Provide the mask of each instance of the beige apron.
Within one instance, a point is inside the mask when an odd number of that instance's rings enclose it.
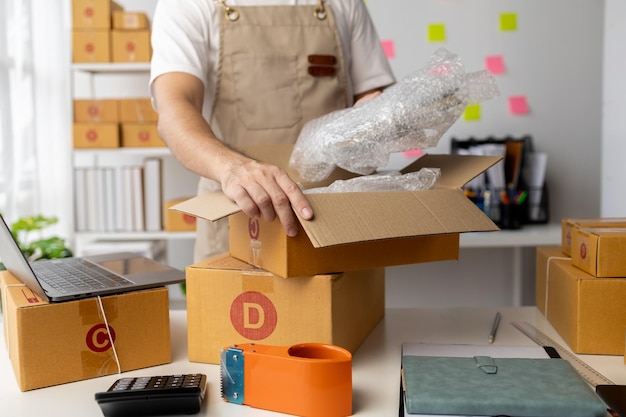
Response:
[[[224,14],[220,18],[220,61],[217,78],[216,95],[211,126],[217,136],[233,147],[269,144],[294,143],[305,122],[329,112],[347,107],[346,74],[340,41],[332,11],[320,0],[317,6],[244,6],[230,7],[222,0]],[[228,251],[228,223],[226,219],[215,222],[198,220],[194,260],[197,262]],[[220,184],[202,177],[198,189],[199,194],[220,190]]]

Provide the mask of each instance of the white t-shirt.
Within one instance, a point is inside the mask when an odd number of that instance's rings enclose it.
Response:
[[[219,24],[217,19],[224,17],[224,7],[213,0],[158,0],[152,26],[152,40],[153,52],[151,67],[150,86],[159,75],[170,72],[184,72],[194,75],[203,82],[205,89],[203,115],[206,120],[211,119],[216,86],[219,38]],[[348,97],[394,83],[395,79],[363,0],[326,0],[325,4],[333,9],[343,50],[348,82]],[[232,7],[250,5],[315,5],[319,0],[226,0],[227,4]]]

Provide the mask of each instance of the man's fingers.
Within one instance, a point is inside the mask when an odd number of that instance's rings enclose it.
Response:
[[[277,216],[287,235],[293,237],[298,233],[298,221],[292,210],[295,210],[303,219],[308,220],[313,219],[313,211],[301,189],[293,182],[285,171],[275,166],[252,161],[251,163],[232,171],[229,176],[225,176],[222,187],[227,196],[232,200],[249,216],[253,218],[261,217],[271,223]]]

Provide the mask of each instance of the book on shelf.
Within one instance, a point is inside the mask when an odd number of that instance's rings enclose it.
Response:
[[[80,232],[122,232],[159,231],[163,230],[162,221],[162,162],[160,158],[147,158],[139,165],[96,166],[74,167],[75,201],[75,229]]]
[[[460,345],[406,343],[402,345],[401,376],[401,400],[400,415],[407,416],[437,415],[442,416],[492,416],[499,415],[537,417],[545,416],[566,417],[605,417],[607,407],[570,363],[540,346]]]
[[[144,163],[144,193],[145,231],[158,231],[162,230],[162,197],[161,158],[147,158]]]

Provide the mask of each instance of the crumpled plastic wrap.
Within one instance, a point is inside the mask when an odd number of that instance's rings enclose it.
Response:
[[[440,175],[440,168],[423,168],[418,171],[405,174],[396,171],[388,171],[375,174],[357,177],[346,180],[337,180],[326,187],[321,187],[305,190],[305,194],[322,193],[349,192],[382,191],[414,191],[427,190],[434,187]]]
[[[303,128],[295,145],[289,161],[291,167],[296,170],[304,182],[323,181],[337,167],[362,175],[370,174],[387,164],[392,153],[435,147],[442,136],[462,114],[467,105],[481,102],[499,95],[495,79],[487,70],[467,74],[458,56],[442,48],[433,54],[425,67],[410,74],[374,99],[357,106],[333,112],[308,122]]]

